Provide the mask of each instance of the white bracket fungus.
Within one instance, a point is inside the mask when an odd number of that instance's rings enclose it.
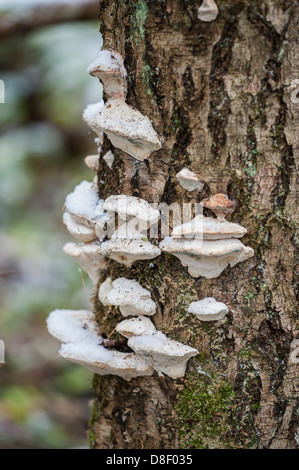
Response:
[[[109,99],[101,109],[100,106],[89,109],[89,106],[84,112],[83,117],[90,127],[98,134],[104,132],[115,147],[120,149],[132,156],[137,160],[142,161],[148,158],[152,152],[160,149],[162,145],[160,138],[154,129],[149,118],[144,116],[137,110],[128,105],[124,100],[118,99]]]
[[[69,232],[74,236],[84,243],[93,241],[99,238],[105,238],[105,225],[109,222],[110,218],[103,208],[104,200],[99,199],[95,185],[91,182],[83,181],[75,187],[74,191],[67,196],[65,200],[65,213],[63,217],[63,220]]]
[[[225,317],[229,310],[225,304],[221,302],[217,302],[214,298],[206,298],[200,301],[193,302],[189,305],[188,312],[194,314],[199,320],[204,321],[216,321],[221,319]]]
[[[144,227],[144,223],[148,227],[158,222],[160,218],[160,214],[159,210],[152,208],[150,204],[146,201],[138,197],[122,195],[112,195],[105,200],[103,206],[104,210],[108,212],[116,212],[124,220],[129,220],[135,218],[139,220],[141,225]]]
[[[248,230],[238,224],[227,222],[224,217],[235,209],[235,202],[229,200],[227,196],[223,194],[216,194],[216,195],[202,201],[201,204],[210,209],[216,214],[217,219],[200,215],[196,216],[191,222],[178,226],[173,229],[173,236],[165,238],[159,245],[162,250],[172,254],[180,259],[183,265],[188,267],[188,271],[190,275],[196,277],[203,276],[207,278],[213,278],[218,277],[229,264],[233,267],[238,263],[246,260],[254,255],[254,251],[249,247],[244,246],[237,238],[241,238]]]
[[[188,169],[184,167],[180,172],[176,174],[176,177],[183,188],[188,191],[192,191],[197,190],[198,192],[202,191],[203,187],[204,187],[204,183],[200,181],[196,174]]]
[[[102,99],[101,101],[87,105],[83,113],[83,120],[91,127],[92,127],[91,123],[102,110],[104,106],[104,102]],[[94,131],[98,133],[99,139],[99,143],[101,143],[103,139],[103,132],[97,132],[95,128]]]
[[[87,70],[89,74],[100,79],[103,84],[104,90],[107,94],[113,98],[118,98],[125,99],[127,91],[127,79],[126,81],[127,74],[122,56],[115,51],[103,50],[98,53],[96,58],[89,66]]]
[[[158,246],[153,245],[149,242],[141,239],[117,239],[113,237],[111,239],[101,244],[101,252],[103,255],[129,267],[135,262],[141,260],[146,260],[155,258],[161,255],[161,251]]]
[[[198,215],[191,221],[185,224],[178,226],[174,227],[172,235],[174,239],[181,238],[198,238],[203,239],[216,240],[232,238],[241,238],[247,233],[247,229],[236,223],[230,223],[225,220],[221,220],[215,219],[211,217],[206,217]]]
[[[175,379],[178,378],[183,377],[185,374],[187,363],[190,358],[195,356],[199,353],[196,349],[167,338],[162,332],[158,332],[150,335],[133,336],[129,338],[128,343],[129,347],[132,348],[135,353],[140,356],[157,371],[165,374]]]
[[[84,161],[87,167],[93,171],[98,171],[99,167],[99,154],[95,155],[89,155],[85,157]]]
[[[69,310],[57,309],[50,313],[49,317],[47,319],[47,326],[50,333],[54,338],[63,343],[75,343],[86,342],[88,338],[92,342],[94,342],[94,335],[98,336],[98,327],[92,312],[85,310]],[[97,343],[103,340],[101,337],[97,337]]]
[[[98,273],[103,270],[107,268],[105,257],[101,254],[100,245],[98,242],[86,244],[78,244],[70,242],[64,245],[63,250],[65,253],[73,257],[82,267],[87,273],[94,284],[96,284],[98,280]]]
[[[235,210],[235,202],[230,200],[229,199],[226,194],[219,193],[215,195],[214,195],[209,198],[205,199],[200,202],[203,206],[211,210],[215,214],[217,218],[222,219],[224,218]]]
[[[253,256],[254,252],[250,247],[245,247],[239,240],[235,239],[209,240],[185,239],[174,239],[171,237],[167,237],[159,245],[163,251],[170,253],[179,258],[183,266],[188,266],[188,271],[191,276],[196,277],[204,276],[209,279],[218,277],[229,264],[233,267],[238,263],[244,261]]]
[[[127,319],[119,323],[116,328],[116,331],[126,338],[129,338],[133,336],[147,335],[151,335],[155,333],[156,329],[154,325],[149,318],[143,316],[139,316],[133,318]]]
[[[123,316],[153,315],[156,311],[156,304],[151,298],[151,292],[144,288],[136,281],[127,279],[123,277],[115,280],[111,283],[111,279],[109,278],[99,287],[99,300],[105,305],[110,305],[119,306],[121,312]]]
[[[103,158],[103,159],[106,163],[109,168],[112,169],[115,157],[114,156],[112,152],[110,151],[108,151]]]
[[[101,244],[101,248],[102,254],[122,264],[130,266],[136,261],[155,258],[161,254],[161,250],[142,237],[143,237],[142,231],[144,231],[151,225],[158,222],[160,216],[160,212],[152,208],[148,202],[142,199],[131,196],[119,195],[117,196],[111,196],[104,201],[103,208],[109,213],[114,212],[118,213],[119,217],[124,220],[131,220],[126,224],[124,224],[113,234],[112,239]]]
[[[216,2],[213,0],[203,0],[202,5],[199,7],[198,12],[198,18],[202,21],[206,22],[210,22],[216,19],[218,15],[218,8]]]
[[[108,303],[107,298],[108,293],[112,290],[113,287],[111,278],[109,276],[100,286],[99,288],[98,297],[102,304],[105,306],[109,305],[109,301]]]
[[[98,335],[96,322],[94,316],[91,312],[85,311],[55,310],[49,316],[47,320],[47,324],[50,334],[63,343],[59,353],[60,356],[72,362],[82,365],[94,373],[101,375],[106,375],[111,374],[119,376],[127,380],[140,376],[148,376],[153,374],[153,368],[140,357],[132,353],[125,353],[114,350],[107,349],[101,345],[103,338]]]
[[[99,201],[99,197],[96,190],[95,186],[91,182],[83,181],[76,186],[73,192],[66,196],[65,203],[65,207],[66,211],[73,215],[83,223],[92,222],[96,218],[95,214]]]
[[[88,243],[96,240],[97,238],[94,227],[92,227],[83,223],[79,223],[77,219],[71,214],[65,211],[63,214],[63,222],[66,228],[70,234],[84,243]]]
[[[135,218],[130,220],[131,221],[125,223],[121,223],[121,224],[118,229],[114,232],[111,238],[113,240],[118,240],[116,241],[125,240],[143,240],[141,239],[147,240],[147,226],[143,227],[138,219]]]

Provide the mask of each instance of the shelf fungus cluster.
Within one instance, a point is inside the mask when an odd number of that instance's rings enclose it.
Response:
[[[199,353],[196,349],[167,338],[162,332],[157,331],[155,325],[148,317],[155,314],[156,308],[155,302],[151,298],[150,292],[142,287],[137,281],[121,278],[111,281],[110,277],[99,287],[99,299],[105,305],[114,305],[119,307],[123,316],[130,317],[118,323],[115,330],[126,339],[131,352],[122,352],[107,347],[108,342],[99,333],[97,324],[93,313],[85,310],[74,311],[70,310],[54,310],[47,319],[48,330],[53,337],[62,343],[59,353],[61,357],[85,367],[97,374],[102,375],[113,374],[128,380],[140,376],[150,376],[156,371],[160,374],[165,374],[175,379],[184,376],[188,360]]]
[[[133,353],[126,353],[106,348],[104,339],[98,333],[98,327],[94,316],[92,312],[81,310],[77,311],[69,310],[55,310],[49,316],[47,320],[48,330],[52,336],[62,343],[59,353],[61,357],[85,367],[94,373],[101,375],[113,374],[121,377],[127,380],[140,376],[148,376],[153,374],[153,368],[139,356]]]
[[[63,221],[65,226],[71,235],[78,239],[82,243],[67,243],[63,249],[67,254],[75,258],[76,260],[88,274],[92,281],[96,284],[98,277],[98,271],[106,268],[106,264],[105,259],[100,250],[100,241],[104,239],[106,235],[106,227],[109,222],[109,214],[105,212],[103,206],[105,200],[99,198],[95,184],[83,180],[80,184],[75,187],[74,191],[66,197],[64,206]],[[93,167],[96,164],[95,159],[89,156],[87,159],[89,165]]]
[[[154,315],[156,311],[156,304],[151,298],[151,293],[140,285],[137,281],[124,278],[119,278],[113,281],[108,277],[101,285],[99,289],[99,300],[105,305],[109,305],[118,306],[121,312],[124,317],[132,317],[121,322],[116,326],[116,331],[128,339],[128,346],[134,351],[137,356],[141,358],[150,366],[159,373],[165,374],[173,378],[178,378],[184,376],[188,360],[192,357],[198,354],[198,350],[168,338],[161,332],[156,330],[155,326],[148,317]]]
[[[225,220],[224,216],[231,212],[234,207],[234,203],[227,198],[227,196],[219,194],[203,201],[203,205],[216,213],[217,219],[200,215],[195,217],[191,222],[175,227],[171,237],[165,238],[160,244],[160,248],[164,251],[174,255],[182,262],[183,266],[188,266],[188,271],[190,275],[197,278],[201,276],[208,278],[215,278],[219,276],[225,268],[229,265],[233,267],[237,264],[248,259],[253,256],[253,250],[249,247],[244,246],[239,239],[248,231],[237,223],[231,223]]]
[[[103,208],[112,217],[117,213],[119,220],[124,221],[113,234],[111,239],[101,244],[101,251],[103,255],[127,266],[131,266],[135,262],[139,260],[147,260],[155,258],[161,254],[161,250],[146,239],[146,233],[150,226],[157,223],[160,217],[160,212],[152,208],[148,202],[140,198],[123,195],[111,196],[104,201]]]
[[[202,206],[215,213],[216,217],[197,216],[190,222],[174,227],[172,236],[166,238],[157,246],[150,242],[147,236],[149,229],[158,224],[161,216],[160,211],[141,198],[122,194],[112,195],[104,200],[98,196],[97,175],[92,182],[82,181],[65,199],[63,221],[66,228],[80,243],[69,242],[64,247],[64,251],[75,259],[86,271],[95,285],[99,283],[100,271],[105,272],[111,260],[129,267],[137,261],[153,259],[161,255],[162,250],[178,257],[184,266],[188,266],[189,275],[196,277],[216,278],[229,265],[233,266],[253,256],[253,250],[243,245],[239,239],[248,232],[245,228],[224,218],[235,209],[235,203],[221,193],[201,201]],[[124,319],[115,326],[115,331],[124,338],[119,341],[106,339],[100,333],[94,314],[88,311],[54,310],[47,320],[49,332],[62,343],[59,356],[84,366],[99,375],[113,374],[128,380],[141,376],[149,376],[156,372],[175,379],[184,376],[189,359],[199,354],[196,349],[169,338],[162,332],[157,330],[154,323],[157,306],[148,290],[144,288],[135,280],[122,277],[113,280],[109,277],[98,287],[98,298],[103,305],[117,307]],[[101,157],[112,170],[115,158],[111,149],[102,157],[101,155],[104,133],[113,145],[140,161],[149,158],[151,153],[161,148],[162,142],[148,118],[126,103],[127,85],[127,74],[122,57],[116,51],[101,51],[87,70],[102,82],[105,100],[88,106],[84,112],[83,118],[97,134],[98,154],[86,156],[85,163],[93,171],[99,173]],[[228,312],[226,305],[210,297],[190,304],[188,311],[202,321],[214,321],[225,317]],[[182,187],[188,191],[202,191],[204,184],[196,174],[184,167],[176,176]],[[211,21],[217,16],[218,10],[214,1],[204,0],[199,17],[204,21]],[[116,343],[121,343],[121,350],[117,350]]]
[[[114,147],[118,148],[140,161],[148,159],[152,152],[160,149],[162,145],[162,141],[154,129],[150,120],[147,116],[143,116],[139,111],[130,106],[126,103],[127,83],[126,79],[127,75],[123,60],[120,54],[114,51],[102,50],[98,55],[94,61],[88,68],[88,72],[92,75],[100,79],[103,85],[104,91],[109,98],[103,106],[96,105],[92,107],[87,107],[84,113],[83,117],[89,126],[99,135],[104,132]]]

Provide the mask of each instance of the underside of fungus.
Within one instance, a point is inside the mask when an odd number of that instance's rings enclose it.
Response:
[[[222,302],[218,302],[213,298],[206,298],[200,301],[193,302],[189,305],[188,312],[194,314],[199,320],[204,321],[216,321],[221,319],[225,317],[225,316],[229,311],[226,305]]]
[[[96,155],[90,155],[86,156],[84,160],[87,167],[93,171],[98,171],[99,167],[99,156],[98,154]]]
[[[97,238],[94,227],[86,222],[86,224],[81,221],[70,213],[65,211],[63,215],[63,222],[66,228],[71,235],[79,240],[84,243],[88,243],[96,240]]]
[[[101,253],[100,244],[96,242],[92,243],[84,244],[78,244],[70,242],[64,245],[63,250],[65,253],[73,257],[82,267],[86,271],[90,278],[93,283],[96,284],[98,279],[99,271],[106,269],[107,265],[105,258]]]
[[[229,264],[232,267],[239,263],[248,259],[253,256],[253,250],[249,247],[244,246],[239,240],[235,239],[212,240],[182,239],[175,239],[172,237],[167,237],[159,245],[162,250],[179,258],[183,266],[188,266],[188,271],[191,276],[196,277],[204,276],[209,279],[218,277]]]
[[[142,161],[150,156],[152,152],[160,149],[162,145],[158,135],[155,131],[148,117],[143,116],[139,111],[131,107],[123,99],[109,99],[106,103],[98,112],[91,112],[97,109],[95,108],[91,110],[86,109],[83,116],[90,127],[98,134],[104,132],[115,147],[120,149],[132,156],[136,159]]]
[[[183,225],[177,226],[173,229],[173,238],[195,238],[211,240],[216,240],[232,238],[241,238],[247,233],[247,229],[236,223],[227,222],[225,219],[221,220],[216,219],[211,217],[205,217],[201,215],[197,216],[191,221]]]
[[[202,276],[209,279],[218,277],[229,264],[232,267],[239,263],[248,259],[254,255],[253,250],[249,247],[244,246],[238,238],[240,238],[247,233],[246,228],[236,223],[232,223],[225,220],[225,216],[233,212],[235,208],[235,202],[230,200],[225,194],[220,193],[200,202],[203,206],[213,211],[218,219],[198,215],[188,223],[174,227],[172,237],[165,238],[159,245],[162,250],[179,258],[183,266],[188,266],[188,271],[190,275],[196,278]]]
[[[112,259],[119,263],[127,266],[131,266],[135,262],[141,260],[146,260],[153,259],[161,255],[161,250],[156,246],[147,241],[135,239],[122,239],[112,238],[112,239],[102,243],[101,246],[101,251],[102,255]]]
[[[111,282],[110,277],[99,287],[99,300],[105,305],[110,305],[119,306],[121,312],[123,316],[153,315],[156,311],[156,304],[151,298],[151,292],[144,288],[136,281],[127,279],[123,277]]]
[[[199,352],[194,348],[190,347],[168,338],[162,333],[162,332],[159,332],[149,335],[131,336],[128,341],[129,348],[131,348],[158,372],[163,373],[175,379],[178,378],[183,377],[185,374],[187,363],[190,358],[196,356]]]
[[[50,334],[63,343],[59,352],[60,356],[70,361],[81,365],[99,375],[106,375],[111,374],[119,376],[127,380],[140,376],[148,376],[153,374],[153,368],[141,358],[133,353],[125,353],[105,348],[102,344],[104,339],[98,335],[96,322],[93,313],[87,311],[55,310],[49,316],[47,320],[47,324]]]
[[[158,209],[153,209],[149,203],[143,199],[133,196],[128,196],[121,194],[123,195],[113,195],[109,197],[104,201],[103,208],[108,212],[115,212],[124,220],[129,220],[133,218],[137,219],[143,227],[149,227],[154,224],[158,222],[160,218],[160,213]]]
[[[177,176],[176,177],[183,188],[188,191],[192,191],[197,190],[198,192],[202,191],[203,187],[204,187],[204,183],[200,181],[196,174],[188,169],[186,168],[185,168],[175,175]]]
[[[120,98],[125,99],[127,91],[127,82],[126,80],[127,74],[122,56],[115,51],[103,50],[98,53],[96,58],[89,66],[87,70],[89,74],[101,80],[105,91],[111,98]]]
[[[235,209],[235,202],[230,200],[227,196],[227,195],[220,193],[219,193],[201,201],[201,204],[205,207],[211,210],[215,214],[217,218],[222,219],[233,212]]]
[[[119,333],[123,336],[127,338],[134,336],[147,335],[151,335],[155,333],[156,329],[154,325],[148,317],[141,316],[136,317],[124,320],[117,325],[116,330]]]
[[[63,221],[67,229],[74,237],[78,238],[81,242],[86,243],[96,240],[98,238],[104,238],[105,234],[105,225],[109,220],[109,216],[103,209],[104,200],[99,199],[95,185],[91,182],[83,181],[78,185],[76,186],[73,192],[68,195],[65,200],[65,211],[63,217]]]

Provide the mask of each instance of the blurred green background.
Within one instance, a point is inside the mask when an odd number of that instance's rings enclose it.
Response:
[[[67,448],[88,446],[86,432],[88,425],[92,375],[87,370],[58,358],[59,344],[49,336],[45,326],[46,316],[55,308],[88,309],[92,285],[84,272],[85,289],[82,284],[81,274],[75,261],[62,252],[63,243],[73,241],[61,226],[61,211],[65,196],[83,179],[92,180],[93,176],[83,163],[84,155],[97,152],[94,137],[82,121],[82,112],[86,104],[99,100],[101,92],[99,82],[87,74],[86,69],[102,45],[98,21],[78,18],[67,18],[67,14],[52,24],[34,24],[31,28],[15,27],[8,34],[0,20],[0,78],[5,82],[5,103],[0,106],[0,338],[5,342],[6,364],[0,368],[0,448]],[[7,0],[0,2],[0,17],[7,13]],[[14,7],[23,6],[27,0],[14,0]]]

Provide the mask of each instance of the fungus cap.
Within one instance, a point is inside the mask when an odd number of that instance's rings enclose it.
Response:
[[[70,242],[64,245],[63,250],[65,253],[73,257],[82,267],[87,273],[94,284],[96,284],[98,280],[99,275],[99,271],[105,270],[107,266],[106,261],[104,257],[101,253],[100,244],[96,242],[92,243],[84,244],[78,244]]]
[[[101,246],[101,252],[103,256],[106,256],[118,262],[127,266],[131,266],[135,262],[141,260],[146,260],[155,258],[161,255],[161,250],[156,246],[147,241],[134,239],[133,240],[113,239],[112,239],[102,243]]]
[[[204,187],[204,183],[200,181],[196,174],[188,169],[184,167],[180,172],[176,174],[176,177],[183,188],[188,191],[192,191],[197,190],[198,192],[202,191],[203,187]]]
[[[67,343],[90,342],[88,341],[94,342],[95,335],[98,335],[98,327],[92,312],[85,310],[70,310],[56,309],[50,313],[46,321],[48,330],[51,335],[60,342]],[[102,340],[99,336],[98,341]]]
[[[147,316],[153,315],[156,311],[156,304],[151,298],[151,292],[143,288],[137,281],[128,279],[122,277],[113,281],[111,285],[107,279],[104,284],[100,286],[99,293],[99,299],[104,301],[106,305],[110,305],[119,306],[123,316],[128,316],[149,315]]]
[[[247,233],[247,229],[236,223],[231,223],[224,220],[215,219],[211,217],[205,217],[200,215],[196,216],[191,222],[174,227],[172,235],[174,239],[181,238],[198,238],[212,240],[216,240],[232,238],[241,238]]]
[[[230,200],[227,196],[227,195],[220,193],[219,193],[212,196],[201,201],[201,204],[215,213],[216,217],[223,218],[230,214],[231,213],[235,210],[235,202]]]
[[[63,214],[63,222],[66,228],[70,234],[84,243],[89,243],[95,241],[97,238],[94,227],[84,223],[82,219],[77,218],[68,212],[65,211]]]
[[[163,373],[173,378],[184,377],[188,360],[192,357],[197,355],[198,351],[194,348],[188,346],[173,340],[169,339],[161,332],[157,332],[157,333],[150,335],[133,336],[129,338],[128,343],[129,347],[130,347],[158,372]]]
[[[99,288],[98,297],[101,303],[105,306],[109,305],[107,298],[108,293],[110,292],[113,287],[111,278],[109,276],[100,286]]]
[[[159,245],[163,251],[170,253],[179,258],[183,266],[188,266],[188,271],[191,276],[196,277],[204,276],[209,279],[218,277],[229,264],[233,267],[238,263],[244,261],[253,256],[254,253],[252,249],[243,245],[240,240],[234,239],[212,240],[182,239],[174,239],[171,237],[167,237]]]
[[[99,167],[99,154],[95,155],[89,155],[85,157],[84,161],[87,167],[93,171],[98,171]]]
[[[100,79],[103,84],[104,90],[107,94],[113,98],[118,98],[125,99],[127,91],[127,79],[126,81],[127,74],[122,56],[118,53],[114,51],[102,50],[98,54],[94,61],[89,66],[87,70],[89,74]]]
[[[92,312],[82,311],[56,310],[50,314],[47,323],[50,334],[63,343],[59,352],[60,356],[70,361],[81,365],[95,373],[101,375],[106,375],[111,374],[119,376],[127,380],[140,376],[148,376],[153,374],[153,368],[141,358],[132,353],[124,353],[114,350],[107,349],[101,345],[103,338],[98,335],[98,330],[95,318]]]
[[[213,0],[203,0],[202,5],[199,7],[198,12],[198,18],[202,21],[206,22],[210,22],[216,19],[218,15],[218,8],[216,2]]]
[[[149,226],[158,222],[160,218],[160,214],[159,210],[152,208],[150,204],[145,200],[138,197],[132,196],[122,195],[113,195],[107,198],[104,202],[103,206],[104,210],[110,212],[114,212],[118,213],[123,220],[127,220],[133,217],[143,222],[147,222]]]
[[[154,334],[156,332],[156,328],[149,318],[143,316],[140,316],[124,320],[117,325],[116,330],[119,333],[124,337],[129,338],[133,336],[148,335]]]
[[[160,138],[154,129],[149,118],[144,116],[137,110],[128,105],[124,100],[118,99],[110,99],[99,112],[95,112],[92,116],[90,112],[86,118],[86,112],[83,117],[94,131],[98,133],[105,132],[107,136],[113,145],[127,153],[136,159],[142,161],[150,156],[152,152],[160,149],[162,145]]]
[[[225,304],[221,302],[217,302],[214,298],[206,298],[199,301],[193,302],[189,305],[188,312],[194,314],[199,320],[204,321],[215,321],[224,318],[229,311],[229,310]]]
[[[70,214],[80,223],[87,224],[94,227],[97,220],[101,219],[105,214],[105,212],[103,208],[104,200],[99,198],[96,187],[93,182],[88,182],[84,180],[74,188],[73,192],[67,195],[65,201],[65,210]]]

